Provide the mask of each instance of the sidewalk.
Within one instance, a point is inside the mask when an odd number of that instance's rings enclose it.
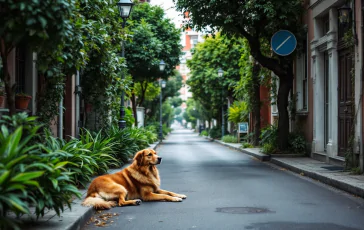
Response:
[[[71,211],[68,207],[65,207],[65,212],[61,213],[60,217],[56,215],[55,211],[49,209],[42,218],[41,216],[35,223],[36,215],[30,217],[26,215],[19,218],[25,222],[21,227],[22,230],[80,230],[89,220],[94,213],[94,209],[91,207],[85,207],[81,205],[82,200],[85,198],[87,190],[83,189],[78,191],[80,191],[82,195],[82,199],[75,199],[72,203],[72,207]],[[149,146],[149,148],[156,149],[159,144],[159,141]],[[114,173],[122,169],[112,169],[107,173]],[[129,166],[125,164],[122,168]],[[13,217],[10,214],[9,217]]]
[[[252,156],[264,162],[268,161],[285,169],[290,170],[303,176],[306,176],[344,191],[354,195],[364,198],[364,175],[352,175],[348,172],[344,172],[342,167],[332,165],[306,157],[299,155],[294,154],[290,155],[287,154],[283,155],[268,155],[261,153],[259,148],[248,148],[242,149],[241,144],[235,143],[225,143],[219,140],[214,140],[215,142],[228,147],[242,152]]]

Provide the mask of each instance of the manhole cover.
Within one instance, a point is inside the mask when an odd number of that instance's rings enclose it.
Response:
[[[228,213],[233,214],[244,214],[261,213],[266,213],[271,211],[265,208],[249,207],[223,207],[221,208],[216,208],[216,212]]]

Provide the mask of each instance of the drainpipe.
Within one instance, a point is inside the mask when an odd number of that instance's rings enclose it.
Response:
[[[364,54],[364,48],[363,33],[364,25],[363,23],[364,15],[363,1],[361,1],[361,31],[360,35],[361,53],[362,55],[360,59],[360,64],[361,68],[360,75],[361,73],[360,82],[361,80],[360,85],[361,85],[360,90],[360,102],[362,102],[363,98],[363,86],[364,88],[363,79],[363,75],[364,60],[363,62]],[[364,167],[364,161],[363,142],[363,124],[364,126],[363,120],[363,116],[364,110],[363,103],[361,103],[361,107],[362,111],[361,116],[361,122],[359,136],[359,153],[361,157],[361,159],[359,160],[360,170],[361,168],[361,173],[363,173]],[[355,8],[355,3],[354,6]]]
[[[59,117],[58,115],[59,119],[57,120],[59,120],[58,125],[58,137],[61,139],[63,139],[63,96],[62,96],[59,103]],[[59,87],[63,90],[63,86],[61,85],[56,86]]]
[[[80,98],[82,91],[82,90],[80,86],[80,78],[79,71],[77,70],[75,82],[76,83],[75,92],[76,96],[75,101],[75,112],[76,128],[75,133],[77,139],[79,136],[79,130],[81,126],[80,115]]]

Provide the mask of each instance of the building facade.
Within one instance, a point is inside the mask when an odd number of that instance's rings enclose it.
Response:
[[[306,46],[301,54],[297,55],[295,66],[294,92],[296,96],[296,118],[292,125],[292,129],[297,128],[304,132],[307,140],[311,145],[311,157],[323,161],[334,164],[345,165],[348,152],[353,154],[355,159],[363,170],[363,107],[362,103],[363,95],[363,76],[362,71],[363,57],[362,0],[354,0],[345,5],[348,1],[338,0],[312,0],[307,2],[307,13],[304,19],[307,26],[307,41],[303,41]],[[350,8],[347,22],[343,22],[340,16],[340,9],[344,6]]]

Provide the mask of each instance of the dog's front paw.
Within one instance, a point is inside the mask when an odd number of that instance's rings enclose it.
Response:
[[[178,197],[184,199],[188,198],[187,197],[186,195],[182,194],[178,194],[177,198]]]
[[[174,202],[182,202],[182,198],[176,197],[172,197],[171,201]]]
[[[139,199],[135,199],[134,201],[136,202],[133,204],[138,205],[139,205],[143,202]]]

